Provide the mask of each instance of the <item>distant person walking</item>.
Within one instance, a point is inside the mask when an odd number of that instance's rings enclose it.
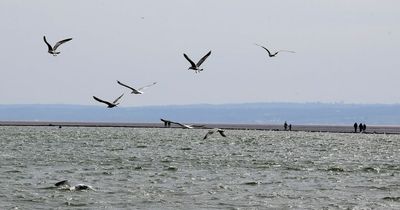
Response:
[[[292,124],[289,124],[289,131],[293,130],[292,129]]]
[[[353,126],[354,128],[354,133],[357,133],[357,129],[358,125],[356,121]]]
[[[363,132],[367,131],[366,130],[366,126],[367,127],[365,123],[363,125]]]
[[[359,125],[359,132],[361,133],[363,130],[363,124],[361,122]]]
[[[288,125],[286,121],[285,120],[284,125],[284,129],[286,132]]]

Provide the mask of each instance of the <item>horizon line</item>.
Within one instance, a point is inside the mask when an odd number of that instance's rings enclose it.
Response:
[[[268,104],[275,104],[298,105],[350,105],[355,106],[353,105],[363,106],[374,105],[395,106],[399,106],[400,103],[355,103],[333,102],[239,102],[237,103],[203,103],[181,104],[176,104],[154,105],[150,105],[128,106],[118,106],[121,108],[132,108],[155,107],[166,107],[173,106],[177,107],[182,106],[214,106],[235,105],[245,105]],[[14,104],[0,104],[0,106],[56,106],[76,106],[97,107],[103,107],[99,105],[81,104],[47,103],[18,103]]]

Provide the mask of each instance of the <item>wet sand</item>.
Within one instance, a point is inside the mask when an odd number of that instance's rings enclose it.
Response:
[[[164,128],[164,123],[121,123],[99,122],[47,122],[25,121],[0,121],[0,126],[38,126],[71,127],[116,127],[139,128]],[[224,129],[251,130],[281,131],[284,131],[283,125],[250,124],[203,124],[199,123],[197,128],[198,129],[220,128]],[[319,132],[342,133],[354,133],[354,129],[352,125],[347,126],[343,125],[292,125],[292,131]],[[365,133],[388,134],[400,134],[400,126],[368,126]],[[181,127],[172,125],[171,128],[179,128]]]

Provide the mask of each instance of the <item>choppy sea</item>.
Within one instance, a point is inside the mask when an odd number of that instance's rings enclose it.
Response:
[[[400,209],[400,135],[366,134],[345,134],[269,131],[237,130],[226,130],[226,138],[215,134],[203,140],[207,130],[199,129],[90,128],[53,127],[0,127],[0,209]],[[53,184],[62,180],[68,180],[72,184],[84,184],[92,186],[93,190],[80,191],[60,189]]]

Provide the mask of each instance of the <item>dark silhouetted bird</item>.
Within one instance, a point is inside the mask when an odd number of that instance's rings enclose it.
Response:
[[[197,73],[201,71],[203,71],[203,69],[200,69],[200,65],[208,58],[209,55],[210,57],[211,51],[210,51],[198,61],[196,65],[186,54],[183,54],[185,58],[189,61],[191,65],[188,69],[189,70],[193,70]]]
[[[54,55],[52,56],[56,56],[61,53],[56,51],[56,49],[62,44],[71,40],[73,39],[71,38],[65,39],[58,42],[54,45],[54,47],[51,46],[47,41],[45,36],[43,36],[44,41],[48,47],[48,53]]]
[[[261,47],[267,51],[268,52],[268,56],[270,57],[274,57],[280,52],[286,52],[295,53],[294,51],[282,50],[280,50],[274,53],[272,53],[265,47],[261,45],[257,44],[254,44]]]
[[[131,90],[132,90],[131,94],[141,94],[145,93],[141,90],[143,90],[156,84],[157,84],[157,82],[153,82],[153,83],[140,88],[136,89],[125,84],[124,84],[117,80],[117,83],[120,85],[130,89]]]
[[[110,102],[100,99],[95,96],[93,96],[94,99],[99,102],[107,104],[107,108],[112,108],[118,105],[120,103],[117,103],[119,99],[120,100],[124,94],[123,94],[121,95],[112,102]]]

